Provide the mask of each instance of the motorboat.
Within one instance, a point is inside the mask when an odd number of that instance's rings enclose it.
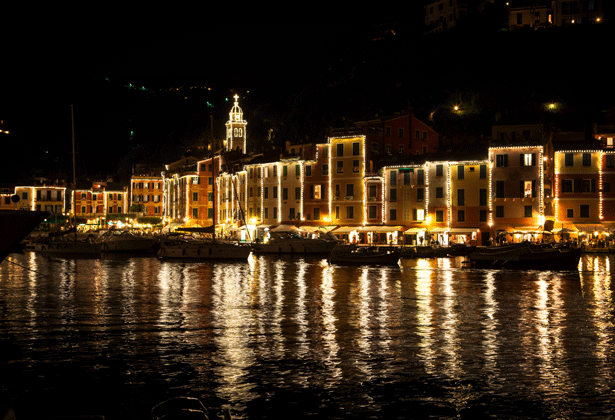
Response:
[[[326,238],[306,238],[299,234],[295,233],[287,233],[280,235],[276,235],[271,238],[265,243],[255,243],[253,246],[253,253],[276,254],[321,254],[325,255],[329,254],[334,247],[338,244],[338,241]]]
[[[477,268],[498,268],[521,269],[550,270],[577,270],[583,248],[577,247],[559,246],[552,244],[515,243],[507,245],[487,247],[477,247],[467,258],[470,265]]]
[[[159,242],[158,238],[148,235],[136,235],[128,231],[120,230],[107,230],[100,234],[97,240],[102,243],[101,250],[104,253],[146,253],[152,251],[154,251]]]
[[[53,256],[73,258],[98,258],[102,251],[102,243],[96,239],[92,234],[85,237],[75,235],[66,235],[69,237],[54,238],[45,242],[36,244],[34,251],[39,252],[45,256]]]
[[[401,258],[434,258],[447,257],[449,254],[450,247],[443,247],[428,245],[422,245],[424,246],[419,246],[401,247]]]
[[[198,240],[192,239],[178,238],[172,240],[162,241],[157,252],[158,257],[164,259],[183,259],[206,260],[247,260],[253,248],[249,245],[230,242],[226,242],[207,240]]]
[[[400,249],[393,247],[377,247],[371,246],[367,247],[363,246],[347,245],[339,246],[332,249],[329,255],[329,261],[331,264],[344,265],[383,265],[398,266],[401,255]]]
[[[33,230],[51,213],[44,211],[14,210],[0,210],[0,232],[3,232],[0,236],[0,262],[4,260],[32,230]]]

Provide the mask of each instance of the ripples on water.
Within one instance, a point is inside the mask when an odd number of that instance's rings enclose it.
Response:
[[[0,408],[11,406],[20,414],[104,414],[108,419],[127,418],[146,419],[153,405],[174,395],[188,395],[200,398],[217,414],[220,407],[229,407],[235,418],[307,417],[330,418],[474,418],[483,416],[526,418],[603,418],[613,416],[613,287],[611,283],[612,256],[584,256],[577,272],[530,272],[463,269],[461,259],[403,260],[402,268],[334,267],[320,259],[251,257],[248,263],[207,263],[163,262],[149,258],[82,260],[51,259],[32,254],[10,256],[18,264],[0,263]]]

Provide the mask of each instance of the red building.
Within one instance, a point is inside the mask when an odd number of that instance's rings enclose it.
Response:
[[[365,135],[365,170],[367,174],[374,173],[376,168],[386,165],[388,158],[397,155],[411,156],[438,152],[439,135],[432,127],[415,117],[413,113],[408,113],[389,118],[355,122],[352,126],[330,130],[332,136],[355,135]]]
[[[394,154],[417,155],[437,152],[439,137],[433,128],[418,119],[412,113],[389,119],[384,121],[384,153],[389,154]]]

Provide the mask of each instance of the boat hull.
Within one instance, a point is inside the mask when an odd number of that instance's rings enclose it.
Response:
[[[239,245],[228,243],[213,243],[204,242],[200,243],[190,243],[168,244],[162,244],[157,254],[159,258],[166,259],[180,259],[203,260],[247,260],[252,250],[250,246],[244,245]]]
[[[152,251],[155,247],[158,241],[152,238],[137,238],[135,239],[113,240],[102,243],[102,247],[101,249],[103,253],[140,253],[138,252],[146,253]]]
[[[262,243],[253,245],[253,252],[257,254],[320,254],[325,255],[329,254],[336,244],[336,242],[318,239],[292,239],[290,240],[277,240],[264,244]]]
[[[353,249],[348,247],[342,247],[332,250],[329,256],[329,263],[337,265],[359,265],[382,266],[399,266],[399,262],[401,255],[398,250],[372,250],[361,248],[357,248]]]
[[[50,213],[43,211],[9,210],[0,210],[0,232],[3,232],[0,236],[0,262],[5,259],[20,242],[46,218]]]
[[[70,258],[99,258],[102,251],[102,244],[97,242],[77,241],[59,241],[46,244],[39,244],[35,250],[46,256],[54,256]]]
[[[532,270],[577,270],[582,252],[582,248],[551,248],[535,246],[520,246],[516,247],[506,247],[500,250],[496,248],[478,250],[468,256],[468,260],[473,268],[498,268]]]

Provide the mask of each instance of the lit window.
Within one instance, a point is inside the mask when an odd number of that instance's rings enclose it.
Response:
[[[523,154],[523,166],[533,166],[533,162],[532,158],[533,154]]]
[[[524,197],[527,198],[531,198],[532,196],[532,181],[524,181]]]
[[[423,209],[417,209],[416,211],[417,221],[424,221],[425,217],[425,210]]]

